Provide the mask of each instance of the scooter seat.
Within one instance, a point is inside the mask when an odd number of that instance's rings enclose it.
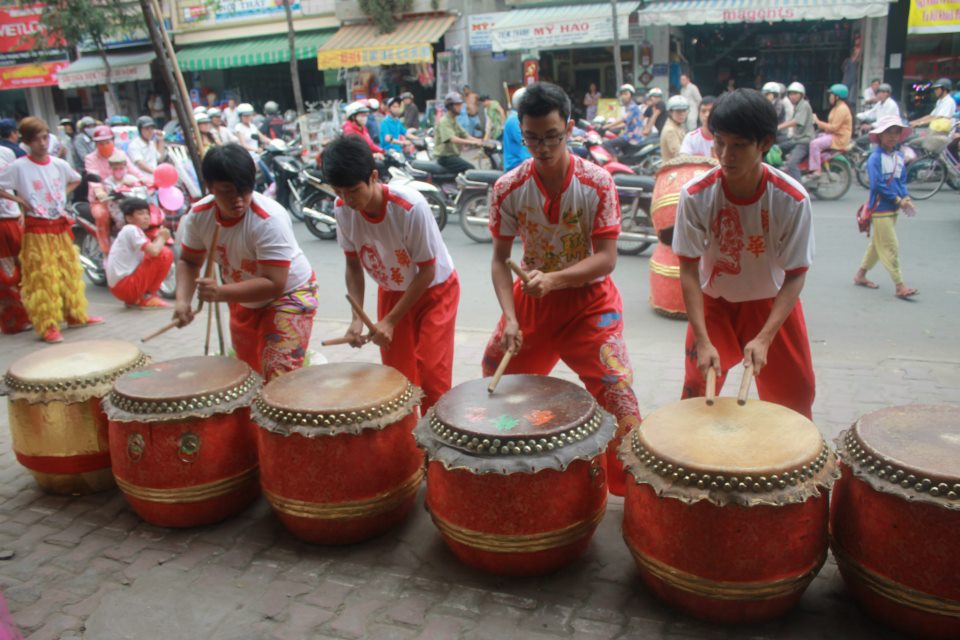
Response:
[[[451,179],[455,178],[456,174],[438,163],[424,160],[415,160],[410,164],[414,168],[429,173],[432,177],[437,178],[449,177]]]
[[[311,167],[307,167],[303,169],[308,175],[312,177],[322,181],[324,178],[322,170],[318,168]]]
[[[464,178],[469,181],[485,183],[486,184],[493,184],[503,175],[503,171],[489,170],[469,170],[464,173]]]
[[[652,192],[654,188],[655,180],[649,176],[645,176],[625,174],[615,174],[613,177],[616,186],[621,188],[639,190],[647,192]]]

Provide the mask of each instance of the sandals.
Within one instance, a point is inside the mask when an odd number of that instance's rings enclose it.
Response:
[[[909,288],[905,288],[895,293],[896,297],[903,300],[911,300],[911,298],[919,293],[917,289]]]

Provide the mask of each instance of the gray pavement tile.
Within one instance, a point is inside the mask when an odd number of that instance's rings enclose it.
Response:
[[[74,633],[79,633],[83,628],[83,620],[75,616],[57,612],[52,614],[45,620],[43,625],[27,637],[27,640],[63,640],[64,638],[77,637]]]

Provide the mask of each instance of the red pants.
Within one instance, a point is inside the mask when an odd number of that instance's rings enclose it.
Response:
[[[623,335],[622,301],[618,290],[610,277],[602,282],[584,287],[554,292],[539,300],[523,294],[519,280],[514,284],[514,300],[523,340],[520,352],[514,355],[505,372],[547,375],[560,359],[577,373],[586,388],[602,407],[617,419],[617,431],[607,450],[609,490],[616,495],[623,495],[626,480],[622,465],[616,456],[619,443],[630,430],[642,423],[637,400],[632,388],[633,373]],[[488,377],[494,373],[504,352],[500,344],[505,322],[502,317],[487,346],[483,359],[483,374]]]
[[[785,406],[811,419],[815,390],[815,380],[809,343],[801,304],[799,300],[781,327],[768,349],[767,364],[755,379],[760,399]],[[719,353],[722,373],[717,380],[718,395],[729,369],[743,361],[743,349],[749,341],[756,337],[768,318],[773,305],[773,298],[735,303],[704,295],[704,312],[708,336]],[[682,398],[705,396],[705,381],[697,366],[697,358],[692,329],[688,328],[686,343],[685,376]]]
[[[144,255],[144,259],[135,271],[118,282],[110,289],[114,296],[123,302],[131,305],[140,303],[148,295],[155,295],[169,272],[174,257],[172,252],[168,247],[164,247],[159,255],[155,257]]]
[[[458,274],[454,273],[446,281],[428,289],[398,323],[389,349],[381,349],[381,357],[383,364],[394,367],[402,373],[414,384],[422,388],[425,396],[421,405],[421,414],[425,414],[452,386],[455,323],[460,295]],[[378,319],[384,318],[399,301],[404,292],[381,289],[378,294]]]
[[[23,235],[23,227],[17,218],[11,219],[0,219],[0,331],[6,334],[14,334],[24,330],[29,321],[20,296],[20,286],[21,274],[19,258]]]
[[[97,234],[97,239],[101,250],[104,256],[108,255],[111,242],[111,233],[112,219],[107,205],[98,201],[90,203],[91,213],[96,224]]]

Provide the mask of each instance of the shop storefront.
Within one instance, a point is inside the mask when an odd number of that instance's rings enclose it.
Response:
[[[95,52],[88,52],[60,72],[58,78],[58,87],[79,107],[78,111],[108,118],[116,114],[134,118],[142,112],[148,96],[152,89],[152,74],[151,65],[155,58],[154,51],[141,51],[107,54],[109,73],[102,57]],[[112,83],[118,103],[112,103],[109,93],[101,88]]]
[[[932,110],[935,100],[930,89],[930,82],[945,76],[953,81],[955,90],[960,82],[960,2],[947,0],[913,0],[910,7],[907,34],[906,53],[904,63],[904,82],[907,93],[905,104],[912,117],[926,115]]]
[[[54,95],[58,74],[69,64],[66,51],[58,47],[58,43],[50,42],[40,49],[31,38],[41,32],[39,20],[40,7],[36,5],[0,6],[0,117],[10,117],[19,118],[29,114],[37,115],[49,121],[56,118],[57,108]],[[63,96],[56,96],[61,102]]]
[[[848,84],[854,97],[860,95],[871,79],[883,75],[888,0],[670,0],[648,4],[638,15],[638,24],[670,28],[670,61],[671,89],[678,89],[680,71],[690,72],[703,94],[718,94],[730,86],[760,88],[764,82],[774,81],[786,84],[795,81],[803,83],[815,109],[822,110],[827,106],[826,88],[835,83]]]

